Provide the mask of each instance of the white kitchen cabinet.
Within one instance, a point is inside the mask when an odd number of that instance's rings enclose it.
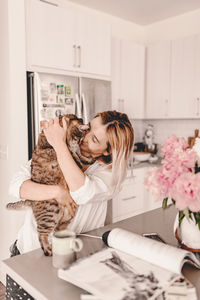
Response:
[[[77,12],[76,37],[77,53],[78,57],[77,58],[79,61],[78,65],[81,72],[89,73],[98,74],[106,76],[110,76],[111,74],[111,29],[109,24],[103,22],[99,19],[92,16],[84,16],[82,12]]]
[[[200,35],[198,35],[194,38],[196,38],[195,58],[195,116],[196,118],[200,118]]]
[[[119,221],[124,219],[138,214],[142,212],[143,211],[144,189],[144,182],[143,184],[144,176],[144,168],[140,168],[133,171],[133,175],[129,173],[123,184],[122,188],[118,195],[113,199],[113,222]]]
[[[196,36],[190,36],[190,37],[179,39],[172,41],[171,66],[171,92],[170,113],[170,117],[175,118],[193,118],[197,117],[198,107],[198,102],[197,98],[195,94],[196,80],[195,75],[196,61],[195,52],[196,54],[197,41]]]
[[[38,0],[29,0],[27,3],[27,33],[27,53],[28,67],[30,72],[34,66],[58,69],[73,70],[75,63],[75,31],[74,33],[75,23],[73,11],[64,9]]]
[[[112,98],[113,108],[126,113],[132,119],[144,119],[144,89],[145,67],[145,46],[126,40],[112,39],[112,51],[111,49],[112,56],[111,69],[112,67]]]
[[[85,14],[77,8],[76,10],[66,6],[62,7],[58,4],[48,3],[44,1],[36,0],[27,0],[27,7],[26,21],[27,31],[27,60],[28,70],[32,70],[33,67],[42,67],[50,69],[63,70],[67,71],[78,72],[109,77],[110,75],[110,50],[111,38],[110,25],[103,21],[88,14]]]
[[[148,118],[160,118],[160,119],[169,117],[169,112],[170,90],[170,69],[171,59],[170,61],[171,55],[171,41],[165,41],[148,45],[147,50],[146,76],[146,108],[145,117]]]
[[[144,183],[145,179],[148,175],[148,173],[152,171],[154,167],[147,166],[149,167],[143,167],[135,169],[133,171],[129,170],[126,178],[122,186],[122,188],[118,195],[113,198],[112,203],[112,221],[115,222],[131,217],[135,215],[139,214],[158,208],[162,206],[162,202],[157,202],[154,197],[147,189]]]

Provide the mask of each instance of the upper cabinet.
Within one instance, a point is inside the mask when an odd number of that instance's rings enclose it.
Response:
[[[144,118],[144,88],[145,66],[145,48],[143,45],[137,44],[131,41],[126,40],[112,39],[112,60],[111,64],[112,68],[112,98],[113,108],[128,114],[129,118],[134,119],[140,119]]]
[[[27,37],[27,66],[29,71],[36,67],[86,73],[96,75],[108,77],[110,76],[110,54],[111,34],[110,25],[90,15],[86,15],[78,10],[75,10],[70,7],[61,7],[57,4],[47,2],[38,0],[28,0],[27,3],[26,31]]]
[[[192,36],[171,41],[167,41],[147,46],[147,69],[146,92],[146,118],[200,118],[200,36]]]
[[[146,118],[167,118],[169,115],[170,88],[170,68],[171,60],[170,62],[171,50],[171,41],[166,41],[149,45],[147,48],[146,79],[146,115],[145,113]]]
[[[197,99],[195,93],[195,88],[196,82],[195,73],[196,59],[195,55],[197,44],[197,40],[195,35],[191,37],[185,38],[172,41],[171,64],[171,97],[170,112],[170,116],[176,118],[182,118],[197,117]]]

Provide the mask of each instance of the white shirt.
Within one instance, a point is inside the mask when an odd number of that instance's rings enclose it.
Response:
[[[86,176],[84,185],[74,192],[70,192],[73,199],[78,205],[74,218],[72,219],[67,228],[77,233],[84,232],[104,226],[107,209],[107,200],[112,199],[114,189],[111,186],[111,171],[105,168],[105,165],[96,162],[85,171]],[[23,225],[19,231],[17,238],[17,246],[21,254],[41,247],[38,239],[37,226],[32,210],[33,209],[28,209],[25,216],[25,220]],[[20,199],[20,187],[23,182],[31,178],[31,166],[30,168],[31,160],[25,166],[21,166],[20,170],[16,173],[10,183],[9,194],[14,197]]]

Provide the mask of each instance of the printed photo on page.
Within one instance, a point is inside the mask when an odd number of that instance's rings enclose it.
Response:
[[[115,300],[154,299],[174,281],[180,276],[180,275],[146,262],[131,255],[115,249],[108,248],[96,253],[91,256],[76,262],[68,270],[59,270],[58,275],[59,277],[72,283],[86,290],[101,299],[108,300]]]

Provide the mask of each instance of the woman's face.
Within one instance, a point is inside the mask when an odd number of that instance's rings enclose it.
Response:
[[[108,154],[106,150],[107,148],[107,141],[108,143],[106,132],[106,125],[102,124],[101,118],[100,116],[95,118],[89,123],[90,130],[89,130],[80,146],[81,151],[82,155],[86,156],[91,156],[94,158],[100,157],[102,154],[106,155]]]

